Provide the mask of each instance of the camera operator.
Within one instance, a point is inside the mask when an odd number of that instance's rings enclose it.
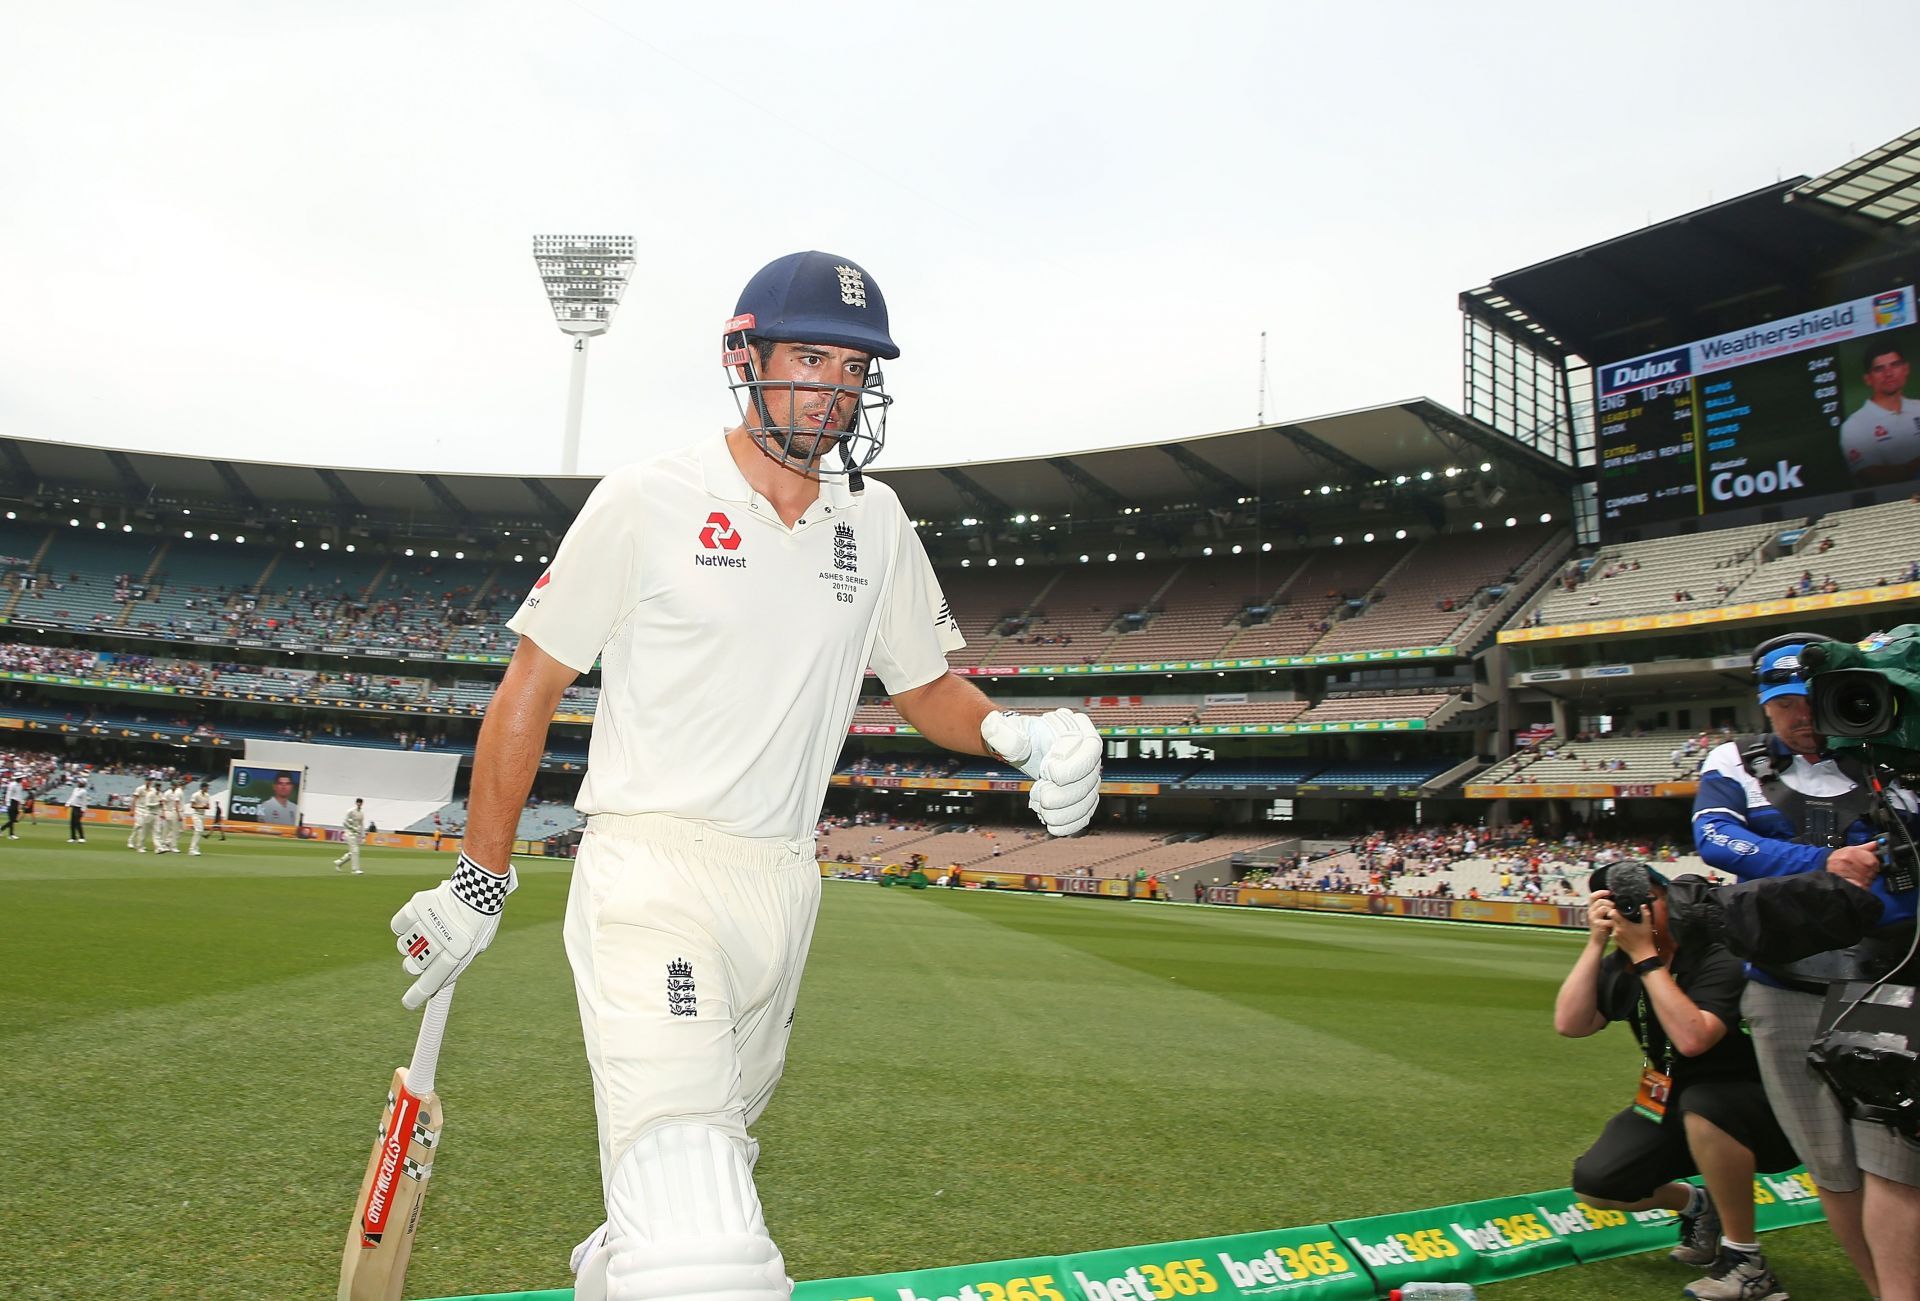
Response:
[[[1555,1007],[1555,1031],[1567,1037],[1587,1037],[1614,1021],[1628,1021],[1643,1052],[1642,1080],[1636,1103],[1611,1117],[1597,1142],[1573,1164],[1572,1188],[1591,1205],[1633,1211],[1661,1208],[1680,1213],[1681,1241],[1671,1258],[1712,1269],[1684,1293],[1708,1301],[1785,1301],[1787,1295],[1759,1252],[1753,1198],[1754,1171],[1776,1172],[1799,1162],[1769,1107],[1749,1040],[1735,1028],[1745,979],[1740,961],[1721,945],[1692,935],[1679,943],[1669,916],[1670,883],[1642,863],[1617,863],[1592,875],[1588,941],[1560,988]],[[1704,1190],[1682,1181],[1700,1172]]]
[[[1740,738],[1713,749],[1702,766],[1693,816],[1694,841],[1703,861],[1744,881],[1826,871],[1874,892],[1883,906],[1884,929],[1861,945],[1782,966],[1749,964],[1749,983],[1742,1002],[1768,1097],[1816,1185],[1829,1225],[1870,1292],[1886,1301],[1920,1301],[1920,1151],[1883,1125],[1850,1119],[1844,1104],[1808,1065],[1807,1052],[1818,1036],[1827,985],[1840,981],[1876,978],[1898,963],[1911,936],[1915,900],[1889,890],[1880,876],[1871,774],[1859,757],[1845,751],[1829,754],[1815,729],[1801,654],[1806,641],[1776,639],[1760,647],[1756,664],[1760,701],[1772,730],[1763,736]],[[1895,784],[1885,794],[1909,826],[1920,826],[1913,795]]]

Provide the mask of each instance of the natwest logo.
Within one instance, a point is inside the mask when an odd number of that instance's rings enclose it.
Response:
[[[699,538],[703,547],[709,550],[735,551],[741,546],[742,538],[724,513],[714,512],[708,516],[706,526],[700,531]]]

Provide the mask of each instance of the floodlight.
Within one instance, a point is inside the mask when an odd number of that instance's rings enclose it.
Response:
[[[635,240],[630,236],[553,235],[533,237],[533,254],[559,328],[573,338],[573,358],[562,460],[562,474],[577,474],[580,426],[583,407],[588,338],[607,332],[634,266]]]

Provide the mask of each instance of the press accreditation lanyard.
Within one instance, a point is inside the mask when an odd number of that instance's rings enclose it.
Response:
[[[1643,1068],[1633,1107],[1636,1113],[1656,1122],[1663,1121],[1670,1099],[1675,1058],[1675,1050],[1669,1037],[1665,1045],[1661,1069],[1655,1069],[1650,1044],[1650,1028],[1653,1014],[1643,982],[1638,1004],[1639,1018],[1634,1030],[1643,1054]]]

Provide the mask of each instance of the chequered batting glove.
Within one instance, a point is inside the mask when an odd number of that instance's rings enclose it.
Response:
[[[1098,805],[1103,743],[1089,717],[1077,711],[1061,708],[1036,717],[1004,712],[991,713],[982,721],[982,739],[991,750],[1033,780],[1029,803],[1051,835],[1069,836],[1087,827]]]
[[[496,932],[506,897],[517,887],[517,877],[510,865],[505,875],[493,874],[462,853],[452,877],[432,889],[417,893],[393,917],[390,924],[406,972],[418,978],[403,996],[403,1006],[416,1010],[443,987],[453,982],[491,941]]]

